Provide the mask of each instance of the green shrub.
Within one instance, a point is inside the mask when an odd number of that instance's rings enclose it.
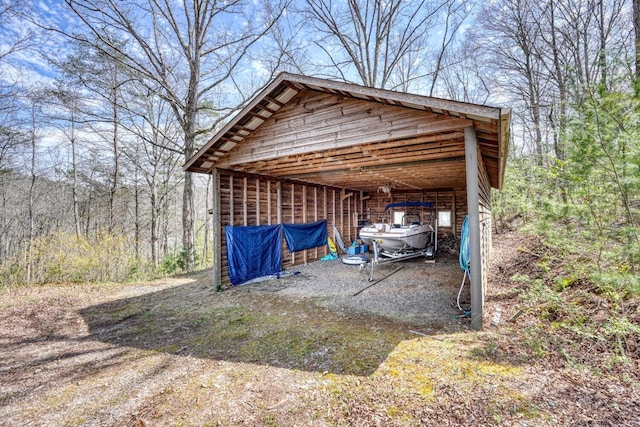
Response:
[[[134,250],[124,237],[101,232],[91,239],[69,233],[59,232],[54,234],[35,239],[32,244],[30,257],[27,250],[0,271],[0,277],[5,285],[39,284],[52,283],[85,282],[122,282],[128,280],[133,271],[137,273],[139,268],[136,262]]]
[[[161,262],[158,267],[158,271],[163,274],[169,275],[177,272],[182,270],[184,264],[184,260],[179,252],[167,253]]]

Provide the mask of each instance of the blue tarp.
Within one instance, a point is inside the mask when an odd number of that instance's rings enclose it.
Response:
[[[433,204],[430,202],[425,202],[409,201],[407,202],[403,202],[391,203],[386,205],[385,210],[387,210],[391,208],[402,207],[424,207],[433,208]]]
[[[236,285],[258,277],[277,274],[281,273],[282,257],[281,232],[282,225],[264,226],[225,226],[228,268],[230,281]]]
[[[327,228],[327,220],[321,220],[315,222],[300,224],[283,224],[283,229],[286,242],[290,251],[293,252],[304,250],[321,246],[327,244],[328,235]]]

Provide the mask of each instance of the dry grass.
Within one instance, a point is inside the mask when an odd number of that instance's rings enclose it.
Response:
[[[420,295],[426,291],[410,280],[412,268],[418,279],[426,277],[423,265],[409,265],[363,297],[361,307],[348,305],[350,288],[338,295],[300,293],[319,278],[308,272],[281,281],[279,285],[246,286],[219,293],[212,291],[207,273],[149,283],[129,285],[79,285],[36,287],[6,290],[0,293],[0,425],[101,426],[145,425],[152,426],[342,426],[491,425],[634,425],[638,411],[638,378],[631,371],[604,375],[582,367],[556,366],[532,354],[523,337],[516,337],[521,325],[489,327],[482,334],[468,331],[465,320],[451,319],[452,306],[443,307],[440,318],[391,311],[375,313],[374,297],[386,302],[401,294]],[[504,283],[497,283],[487,302],[487,325],[497,303],[501,304],[505,319],[519,309]],[[362,287],[367,282],[356,282],[357,274],[344,280],[344,286]],[[456,295],[458,279],[446,289]]]

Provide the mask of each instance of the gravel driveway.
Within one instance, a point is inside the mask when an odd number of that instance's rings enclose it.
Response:
[[[343,264],[340,260],[320,261],[294,267],[288,273],[297,272],[294,275],[240,286],[233,290],[260,293],[265,291],[298,298],[311,298],[321,305],[349,312],[378,315],[414,324],[418,327],[426,328],[429,333],[450,332],[467,327],[468,321],[458,318],[461,312],[457,307],[457,297],[463,275],[458,265],[457,255],[449,253],[439,254],[437,261],[426,261],[423,257],[393,263],[374,266],[374,280],[370,282],[370,263],[363,267]],[[468,279],[461,295],[461,307],[468,308],[469,296]]]

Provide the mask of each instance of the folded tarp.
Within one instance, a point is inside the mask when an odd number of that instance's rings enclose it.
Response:
[[[252,279],[263,276],[279,274],[281,270],[282,262],[281,225],[263,226],[229,226],[225,227],[228,269],[231,283],[235,285],[240,284]]]
[[[327,223],[326,219],[309,223],[299,224],[283,224],[283,229],[286,242],[290,251],[293,252],[304,250],[321,246],[327,244],[328,235],[327,228]]]

